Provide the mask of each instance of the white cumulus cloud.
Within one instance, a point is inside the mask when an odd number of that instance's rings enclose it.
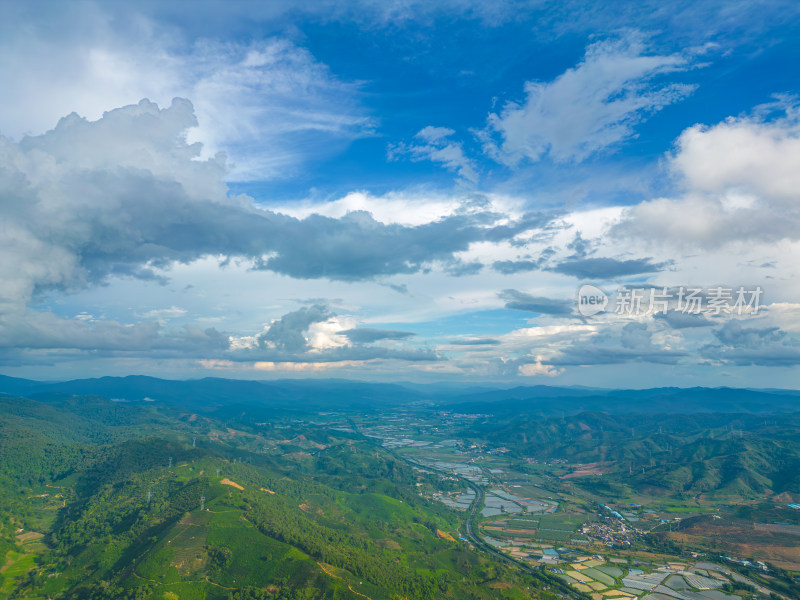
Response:
[[[710,127],[698,125],[689,128],[682,133],[670,158],[670,167],[684,186],[684,193],[676,197],[660,198],[640,204],[628,210],[616,232],[622,234],[708,248],[739,242],[753,241],[770,243],[785,239],[800,240],[800,123],[791,106],[786,108],[787,116],[773,121],[764,121],[757,116],[732,118]]]

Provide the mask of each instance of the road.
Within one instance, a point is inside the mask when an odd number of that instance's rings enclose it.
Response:
[[[452,477],[456,477],[475,492],[475,496],[468,510],[468,515],[464,525],[466,536],[477,548],[489,554],[507,564],[513,564],[536,578],[550,587],[558,596],[584,599],[590,597],[575,590],[558,578],[551,576],[527,563],[507,555],[482,539],[476,532],[476,527],[475,523],[480,509],[484,501],[485,493],[481,487],[472,481],[457,474],[420,463],[390,449],[383,447],[379,440],[364,435],[352,419],[348,419],[353,431],[362,436],[364,440],[396,459],[417,467]]]

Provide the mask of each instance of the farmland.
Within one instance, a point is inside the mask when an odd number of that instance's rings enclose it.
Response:
[[[0,598],[171,598],[226,599],[230,594],[384,600],[400,597],[429,598],[647,598],[659,600],[734,600],[753,594],[791,599],[797,594],[799,510],[793,509],[792,465],[773,452],[774,467],[761,466],[759,477],[770,477],[783,491],[757,491],[747,473],[774,448],[758,439],[765,420],[752,420],[750,437],[728,436],[724,415],[703,417],[702,430],[686,429],[685,421],[636,416],[578,415],[520,422],[518,415],[498,419],[478,414],[400,406],[380,413],[347,407],[312,415],[290,411],[282,415],[183,412],[149,404],[110,406],[106,399],[21,401],[8,425],[20,434],[3,438],[5,474]],[[686,454],[695,451],[692,479],[668,470],[670,456]],[[37,431],[26,426],[47,414],[49,451],[37,454]],[[613,459],[590,435],[624,447],[626,454]],[[741,458],[738,453],[744,444],[762,454]],[[793,449],[788,431],[782,435],[782,453]],[[527,430],[552,439],[542,447]],[[632,423],[640,433],[631,440]]]

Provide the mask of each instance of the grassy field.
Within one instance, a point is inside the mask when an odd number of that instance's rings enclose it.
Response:
[[[505,520],[496,516],[483,523],[484,533],[498,539],[509,538],[524,540],[551,542],[568,542],[575,539],[588,540],[584,535],[577,533],[577,529],[584,523],[597,518],[590,514],[579,514],[557,513],[554,514],[532,515],[515,515]],[[504,523],[496,526],[497,522]]]

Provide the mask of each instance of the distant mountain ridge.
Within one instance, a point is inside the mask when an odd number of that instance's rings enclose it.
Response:
[[[695,413],[699,412],[752,413],[794,412],[800,410],[800,390],[772,390],[768,391],[731,388],[656,388],[640,390],[601,390],[562,388],[550,388],[539,386],[535,388],[521,388],[479,394],[473,397],[465,396],[448,407],[452,410],[477,413],[510,414],[540,413],[556,415],[565,412],[571,414],[582,411],[592,411],[614,413]]]
[[[48,396],[71,395],[96,395],[108,398],[133,402],[151,400],[169,404],[199,408],[211,408],[229,405],[266,405],[288,408],[316,407],[330,405],[362,406],[378,400],[395,404],[423,398],[417,392],[392,384],[378,384],[337,380],[291,380],[263,381],[208,378],[193,380],[169,380],[137,375],[122,377],[103,377],[95,379],[80,379],[61,382],[41,382],[4,376],[0,376],[0,393],[16,396],[28,396],[45,400]]]
[[[191,380],[171,380],[139,375],[74,380],[59,382],[43,382],[0,375],[0,393],[12,396],[23,396],[41,399],[66,395],[99,396],[132,402],[151,400],[198,410],[258,406],[291,409],[314,409],[419,403],[439,405],[451,411],[481,413],[572,413],[581,411],[673,413],[680,412],[791,412],[800,410],[800,390],[760,390],[729,388],[680,388],[670,387],[639,390],[626,389],[612,390],[579,387],[523,386],[507,389],[487,389],[486,384],[476,385],[475,390],[437,385],[365,382],[335,379],[240,380],[209,377]]]

